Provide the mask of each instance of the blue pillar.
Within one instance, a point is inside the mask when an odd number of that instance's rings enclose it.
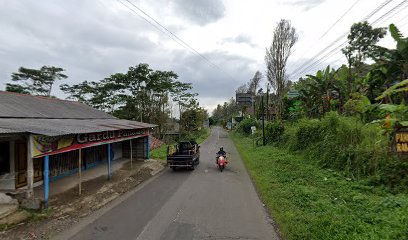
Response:
[[[111,176],[111,143],[109,143],[108,146],[108,180],[110,180]]]
[[[43,183],[44,187],[44,196],[45,208],[48,208],[49,190],[49,156],[45,156],[44,159],[44,179]]]

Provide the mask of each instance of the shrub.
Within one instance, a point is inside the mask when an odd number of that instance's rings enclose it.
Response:
[[[267,122],[265,125],[265,138],[266,138],[268,143],[272,143],[279,142],[283,137],[284,132],[285,128],[282,122]]]
[[[251,133],[251,127],[255,125],[258,129],[258,125],[256,121],[248,118],[241,121],[237,126],[236,131],[243,134],[248,135],[252,134]]]

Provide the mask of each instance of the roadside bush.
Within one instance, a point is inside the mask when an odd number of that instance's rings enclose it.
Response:
[[[408,185],[408,162],[400,159],[392,153],[390,151],[389,141],[386,136],[382,135],[379,126],[368,124],[363,124],[359,119],[355,118],[339,116],[336,112],[330,112],[322,120],[312,119],[302,119],[295,123],[285,125],[285,132],[282,137],[278,140],[280,146],[288,146],[289,149],[304,154],[305,159],[324,168],[328,168],[344,172],[349,178],[360,178],[369,177],[372,184],[384,185],[396,191],[402,189]]]
[[[280,122],[269,122],[265,124],[265,136],[267,140],[268,143],[272,143],[279,142],[283,137],[285,129],[284,124]]]
[[[254,120],[252,119],[244,119],[237,125],[236,130],[238,132],[248,136],[249,135],[251,134],[251,127],[254,126]],[[257,128],[259,127],[255,120],[255,125]]]
[[[283,124],[276,122],[270,122],[265,124],[265,133],[268,143],[297,152],[303,155],[305,160],[321,167],[336,170],[341,172],[351,179],[366,179],[371,185],[380,185],[385,186],[395,192],[408,191],[408,157],[400,158],[390,151],[389,139],[383,134],[379,126],[374,124],[365,124],[358,118],[340,116],[335,112],[329,112],[321,119],[302,119],[296,122],[287,122]],[[246,119],[238,125],[237,131],[248,136],[251,132],[251,127],[253,123],[250,119]],[[257,131],[256,138],[262,139],[261,131]],[[260,129],[261,125],[256,127]]]

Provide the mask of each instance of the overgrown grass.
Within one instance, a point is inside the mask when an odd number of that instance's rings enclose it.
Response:
[[[391,151],[390,140],[388,136],[383,134],[380,126],[372,124],[364,124],[359,119],[352,117],[339,116],[336,112],[331,112],[321,119],[304,119],[294,122],[276,123],[278,122],[270,122],[265,125],[265,135],[269,144],[280,148],[289,150],[290,152],[304,155],[304,161],[314,164],[323,168],[332,169],[340,172],[353,179],[365,180],[374,186],[386,186],[391,191],[395,193],[402,192],[408,193],[408,157],[398,156]],[[237,132],[248,135],[247,131],[253,123],[247,120],[240,123],[237,128]],[[262,131],[259,131],[255,137],[260,142]]]
[[[167,155],[167,144],[164,144],[158,148],[155,149],[150,152],[150,158],[160,160],[165,160]]]
[[[151,151],[150,153],[150,157],[154,159],[163,160],[165,160],[167,156],[167,144],[164,144],[158,148]],[[196,137],[196,141],[199,145],[200,144],[205,141],[208,137],[210,135],[211,131],[210,129],[203,129],[203,130],[199,132],[198,136]]]
[[[199,145],[200,144],[206,140],[209,136],[211,132],[211,129],[206,128],[204,129],[203,129],[198,137],[197,137],[196,141]]]
[[[237,133],[232,133],[231,135],[264,201],[277,223],[282,234],[285,239],[408,239],[408,194],[402,194],[393,195],[385,188],[371,186],[362,181],[353,180],[340,172],[322,168],[306,160],[303,155],[289,153],[289,150],[270,146],[253,148],[252,140]]]

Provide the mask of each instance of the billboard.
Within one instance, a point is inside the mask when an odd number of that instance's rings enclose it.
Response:
[[[238,105],[243,106],[252,106],[253,102],[253,97],[251,93],[236,93],[236,101]]]

